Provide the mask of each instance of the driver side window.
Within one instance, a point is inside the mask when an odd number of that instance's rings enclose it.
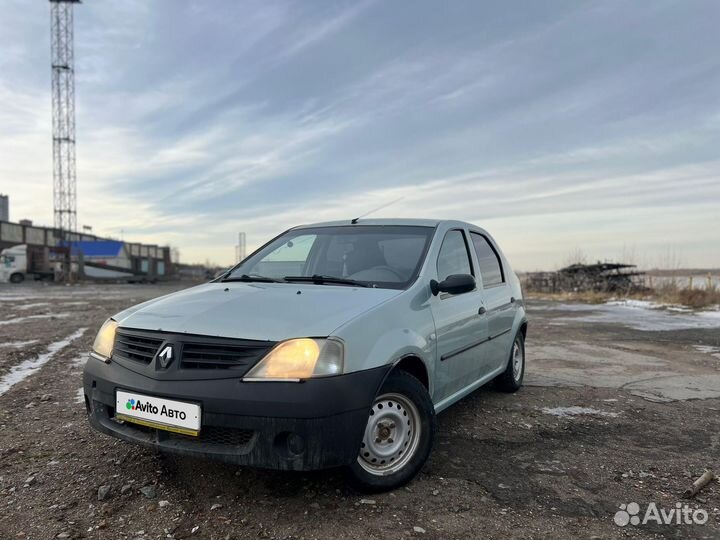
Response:
[[[452,230],[447,232],[443,241],[438,257],[437,264],[438,280],[443,281],[449,276],[455,274],[473,274],[467,244],[462,230]]]

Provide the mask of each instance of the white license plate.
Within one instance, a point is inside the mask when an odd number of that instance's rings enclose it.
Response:
[[[172,400],[125,391],[116,390],[116,407],[115,414],[118,419],[151,427],[193,436],[197,436],[200,432],[201,406],[196,404]]]

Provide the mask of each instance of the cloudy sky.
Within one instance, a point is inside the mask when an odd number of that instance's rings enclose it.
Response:
[[[182,261],[233,262],[237,231],[246,231],[250,248],[293,224],[353,217],[400,198],[375,216],[457,218],[483,225],[497,238],[518,270],[554,268],[580,247],[590,259],[628,257],[643,265],[720,266],[720,2],[452,1],[205,1],[87,0],[75,10],[78,167],[78,223],[92,225],[97,233],[180,247]],[[0,10],[0,191],[11,196],[11,218],[52,224],[49,8],[48,1],[2,0]]]

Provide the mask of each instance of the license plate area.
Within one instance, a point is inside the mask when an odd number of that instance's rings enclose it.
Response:
[[[116,419],[157,429],[193,436],[198,436],[201,428],[201,408],[200,404],[157,397],[124,390],[116,389],[116,400],[115,415]]]

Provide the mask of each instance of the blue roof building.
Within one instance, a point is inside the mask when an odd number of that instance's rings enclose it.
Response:
[[[104,258],[108,259],[117,258],[127,258],[128,256],[125,250],[125,243],[120,241],[106,240],[101,241],[82,241],[70,242],[71,251],[71,255],[75,256],[81,254],[86,258]]]

